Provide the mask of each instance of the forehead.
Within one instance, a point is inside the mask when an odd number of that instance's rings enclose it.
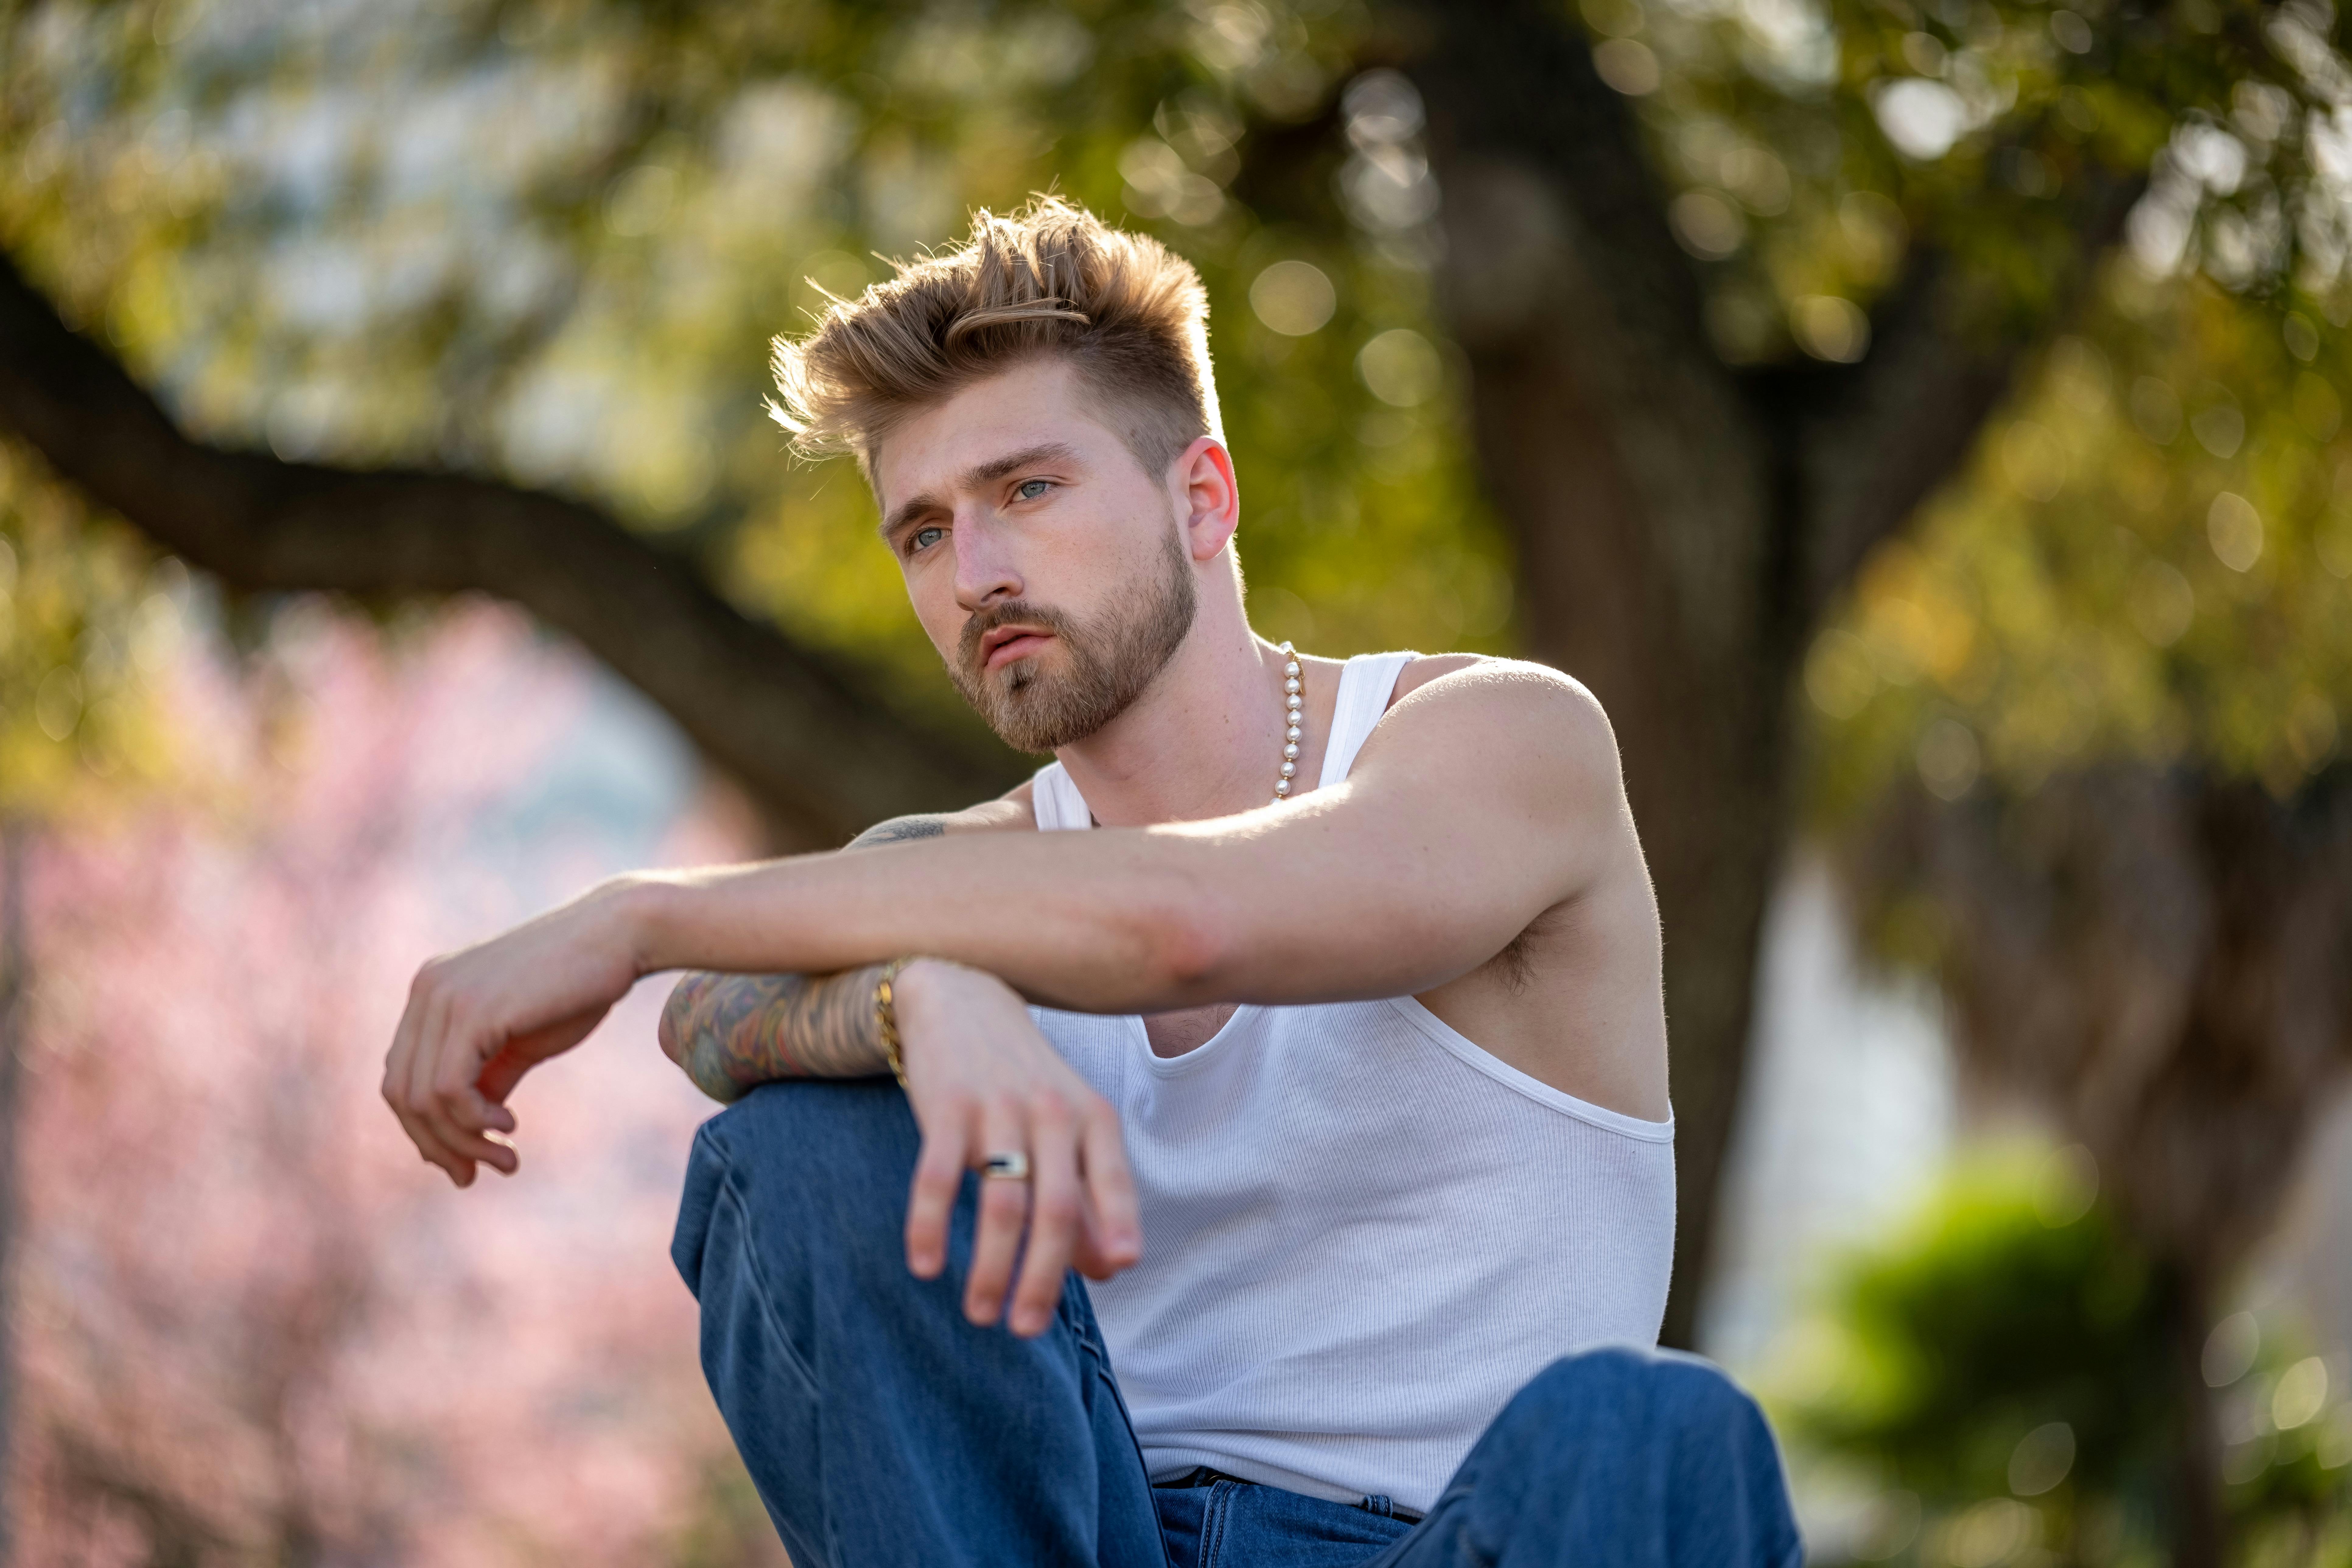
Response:
[[[919,411],[890,428],[876,450],[873,468],[875,491],[885,516],[912,496],[952,494],[959,476],[1006,454],[1061,444],[1093,460],[1124,449],[1119,437],[1089,411],[1101,401],[1090,398],[1076,368],[1063,358],[1032,359],[965,387],[940,404]]]

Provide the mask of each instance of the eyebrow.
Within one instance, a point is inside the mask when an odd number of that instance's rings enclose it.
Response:
[[[1077,451],[1067,444],[1055,442],[1041,444],[982,463],[964,471],[955,483],[959,490],[974,489],[1023,468],[1050,463],[1076,466],[1079,460]],[[921,513],[944,508],[945,504],[936,495],[926,492],[911,498],[891,511],[882,521],[877,531],[886,539]]]

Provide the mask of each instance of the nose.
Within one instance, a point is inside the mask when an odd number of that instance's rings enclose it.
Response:
[[[1000,601],[1019,597],[1024,585],[1014,563],[1012,542],[977,508],[972,515],[958,516],[950,536],[956,557],[955,592],[958,605],[968,613],[976,612]]]

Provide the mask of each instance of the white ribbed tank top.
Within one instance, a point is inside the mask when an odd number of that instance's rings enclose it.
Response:
[[[1139,1265],[1089,1290],[1150,1475],[1162,1480],[1198,1466],[1339,1501],[1381,1494],[1425,1512],[1486,1426],[1519,1387],[1558,1356],[1600,1343],[1654,1344],[1666,1299],[1675,1214],[1672,1124],[1632,1118],[1563,1094],[1492,1057],[1407,995],[1366,1003],[1241,1007],[1210,1041],[1173,1059],[1153,1055],[1140,1017],[1032,1009],[1042,1029],[1069,1063],[1118,1110],[1139,1194],[1146,1249]],[[1359,656],[1345,666],[1319,788],[1343,780],[1413,653]],[[1041,830],[1089,828],[1091,812],[1057,762],[1035,774],[1034,809]]]

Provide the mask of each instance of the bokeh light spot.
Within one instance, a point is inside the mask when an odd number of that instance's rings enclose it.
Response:
[[[2221,1388],[2235,1384],[2252,1369],[2261,1346],[2261,1329],[2252,1312],[2242,1310],[2223,1318],[2210,1333],[2200,1356],[2200,1372],[2209,1387]]]
[[[2011,1491],[2020,1497],[2034,1497],[2047,1493],[2061,1484],[2071,1471],[2076,1454],[2076,1440],[2071,1426],[2063,1422],[2052,1422],[2031,1430],[2018,1442],[2008,1465],[2008,1478]]]
[[[1321,269],[1304,260],[1291,259],[1274,263],[1260,272],[1250,287],[1249,299],[1254,311],[1268,328],[1286,336],[1303,337],[1318,331],[1330,321],[1337,309],[1337,293],[1329,279]]]

